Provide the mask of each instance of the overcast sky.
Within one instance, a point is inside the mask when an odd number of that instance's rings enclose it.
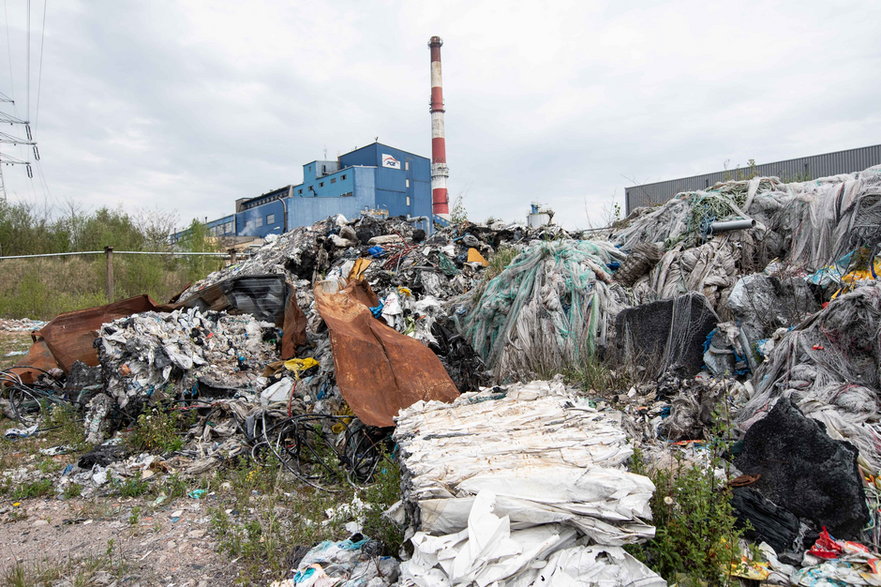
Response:
[[[233,212],[234,200],[302,181],[302,163],[343,153],[375,140],[430,157],[428,37],[442,36],[451,203],[461,193],[471,219],[524,220],[531,200],[549,204],[566,227],[598,225],[614,201],[623,204],[624,186],[731,168],[752,158],[760,163],[881,143],[881,43],[878,36],[881,1],[727,2],[484,2],[388,2],[194,1],[48,0],[41,70],[40,59],[43,1],[31,2],[30,114],[43,160],[32,183],[21,168],[3,167],[11,199],[62,206],[71,201],[86,207],[156,208],[176,211],[182,225],[194,217],[213,218]],[[5,0],[0,47],[0,92],[14,95],[18,117],[27,117],[26,0]],[[25,157],[28,151],[4,149],[5,153]]]

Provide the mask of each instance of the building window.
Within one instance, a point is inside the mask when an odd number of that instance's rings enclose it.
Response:
[[[320,182],[319,185],[319,187],[324,187],[324,182]]]
[[[335,178],[331,178],[330,182],[331,184],[336,183],[337,179]]]
[[[406,162],[405,160],[404,168],[405,170],[409,170],[410,166],[409,164],[409,160],[407,160]]]
[[[354,194],[352,192],[348,192],[341,195],[341,197],[350,197]]]
[[[411,201],[409,196],[407,196],[406,199],[406,206],[410,207],[409,206],[411,205]]]
[[[275,215],[273,214],[268,214],[266,218],[266,223],[267,225],[274,224],[275,222]]]
[[[226,223],[226,232],[230,234],[235,232],[235,230],[233,221]]]
[[[298,189],[298,195],[302,195],[303,191],[302,189]]]
[[[346,174],[343,174],[341,177],[342,180],[346,180],[347,178]]]
[[[256,219],[256,227],[261,227],[263,224],[263,218],[262,216],[258,216]]]
[[[410,187],[410,180],[411,179],[407,178],[405,180],[405,187],[408,188]]]

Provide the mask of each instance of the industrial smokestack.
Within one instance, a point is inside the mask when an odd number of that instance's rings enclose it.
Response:
[[[432,206],[433,213],[437,215],[449,215],[447,180],[449,173],[446,160],[444,119],[444,106],[442,84],[441,49],[443,42],[439,36],[432,36],[429,41],[431,64],[431,101],[430,105],[432,132],[432,155],[431,172]]]

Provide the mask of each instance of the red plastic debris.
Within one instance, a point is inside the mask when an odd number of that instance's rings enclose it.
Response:
[[[828,532],[824,525],[817,540],[808,552],[813,556],[824,559],[835,559],[840,557],[844,546],[834,539]]]
[[[823,345],[816,344],[811,348],[814,350],[825,350],[825,347],[821,346]]]

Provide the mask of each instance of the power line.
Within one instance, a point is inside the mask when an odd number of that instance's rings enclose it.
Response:
[[[10,38],[9,27],[9,22],[7,6],[7,0],[4,0],[4,15],[6,32],[7,46],[7,52],[9,69],[10,91],[13,97],[15,95],[14,84],[14,72],[12,64],[12,55]]]
[[[27,0],[27,4],[26,29],[27,30],[26,37],[26,116],[26,120],[30,121],[30,85],[31,77],[30,73],[31,63],[31,39],[31,0]]]
[[[44,42],[46,19],[47,4],[48,0],[44,0],[44,6],[41,31],[40,54],[38,70],[38,74],[37,95],[34,120],[34,127],[36,130],[39,120],[39,112],[41,88],[41,83],[44,48]]]

